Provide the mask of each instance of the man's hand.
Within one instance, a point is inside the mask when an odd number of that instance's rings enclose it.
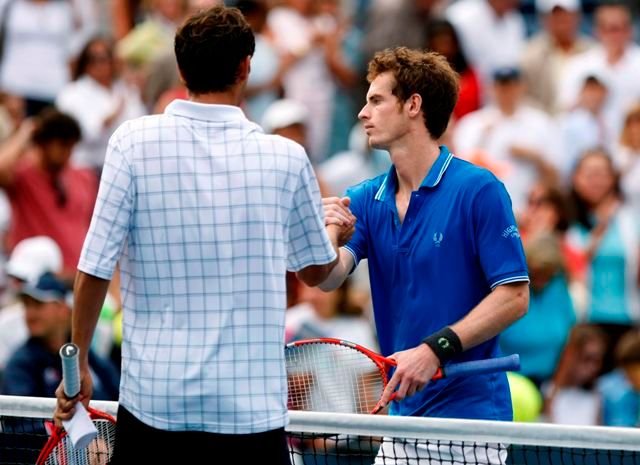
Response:
[[[380,406],[385,406],[389,401],[393,393],[397,389],[395,400],[401,400],[408,396],[411,396],[420,391],[424,388],[435,374],[440,364],[438,359],[431,349],[425,344],[421,344],[417,347],[395,353],[389,357],[395,360],[397,363],[394,374],[387,385],[380,401]]]
[[[84,369],[81,368],[80,374],[81,388],[80,393],[73,398],[69,399],[64,392],[63,382],[60,383],[55,393],[57,400],[56,407],[54,413],[54,418],[56,426],[62,426],[62,421],[70,420],[73,416],[75,412],[75,406],[77,402],[82,402],[86,408],[87,407],[91,398],[93,389],[92,379],[88,368]]]
[[[349,241],[355,231],[355,227],[356,219],[349,209],[350,202],[350,198],[346,197],[341,198],[335,197],[323,198],[323,206],[325,218],[325,224],[328,228],[331,225],[338,226],[339,230],[336,234],[337,247],[341,247]],[[331,231],[332,227],[327,229]]]

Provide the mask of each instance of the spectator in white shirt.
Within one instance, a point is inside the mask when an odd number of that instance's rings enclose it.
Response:
[[[555,163],[558,154],[561,150],[559,134],[552,119],[544,112],[523,102],[525,89],[519,68],[499,68],[494,74],[494,83],[493,88],[495,103],[463,117],[454,128],[453,139],[457,155],[488,168],[503,181],[511,197],[516,216],[526,203],[527,197],[532,185],[541,178],[554,181],[557,175]]]
[[[613,153],[613,159],[616,166],[621,175],[620,182],[622,191],[626,199],[634,210],[636,215],[640,215],[640,103],[635,103],[630,107],[625,116],[623,127],[617,148]]]
[[[595,15],[595,35],[599,43],[595,48],[573,58],[561,83],[559,92],[560,104],[564,110],[573,107],[576,103],[585,78],[589,75],[599,75],[604,77],[609,85],[609,96],[605,110],[605,117],[611,124],[615,139],[621,130],[625,112],[629,102],[640,97],[640,79],[634,78],[640,75],[640,47],[633,42],[632,16],[628,6],[624,2],[602,4],[597,9]]]
[[[95,0],[0,0],[0,16],[5,25],[4,30],[2,59],[0,63],[0,85],[5,91],[25,98],[27,115],[32,116],[38,113],[45,107],[53,103],[57,94],[70,79],[69,62],[80,46],[96,29]]]
[[[517,66],[526,40],[526,30],[524,20],[517,8],[519,0],[459,0],[451,5],[445,12],[446,17],[454,26],[460,38],[463,50],[470,63],[480,74],[484,89],[490,89],[492,85],[492,74],[495,69],[507,66]]]
[[[560,172],[563,183],[567,186],[577,162],[586,151],[602,148],[608,151],[612,149],[612,129],[603,112],[608,96],[608,89],[607,84],[602,77],[588,75],[585,80],[580,93],[579,101],[575,108],[557,117],[564,144],[564,149],[559,160]]]
[[[99,172],[102,168],[106,149],[109,138],[118,126],[126,120],[138,117],[147,113],[137,89],[117,77],[112,47],[109,41],[103,38],[97,37],[90,40],[79,54],[74,72],[74,80],[63,88],[57,98],[56,103],[59,109],[73,116],[80,123],[82,134],[81,140],[76,146],[73,153],[73,160],[77,166],[94,168]]]
[[[573,56],[588,50],[594,45],[593,40],[580,34],[579,29],[581,19],[580,0],[536,0],[536,6],[541,16],[543,28],[527,42],[522,58],[523,75],[527,86],[527,96],[548,113],[555,113],[559,108],[557,91],[559,84],[566,72],[567,66]]]

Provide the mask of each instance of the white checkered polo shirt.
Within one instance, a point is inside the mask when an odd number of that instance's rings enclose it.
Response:
[[[284,362],[285,272],[332,261],[336,256],[325,230],[318,184],[303,147],[283,138],[264,134],[260,127],[248,121],[238,107],[174,101],[162,115],[147,116],[124,123],[110,139],[93,218],[77,268],[88,274],[110,280],[116,264],[120,260],[124,315],[120,403],[144,423],[164,430],[194,430],[233,434],[255,433],[282,427],[287,423],[287,386]]]

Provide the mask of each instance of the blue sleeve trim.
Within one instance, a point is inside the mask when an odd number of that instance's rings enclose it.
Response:
[[[490,285],[491,289],[493,290],[497,286],[515,282],[530,282],[528,275],[520,275],[522,276],[517,276],[505,278],[501,279]]]

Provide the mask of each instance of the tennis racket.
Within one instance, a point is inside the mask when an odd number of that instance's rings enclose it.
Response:
[[[90,407],[85,410],[83,406],[78,404],[72,422],[62,422],[68,427],[68,431],[63,427],[57,427],[51,422],[47,422],[47,428],[51,434],[37,460],[36,465],[105,465],[111,460],[115,438],[116,421],[114,417],[106,413]],[[60,355],[62,360],[63,386],[65,395],[70,398],[75,397],[80,391],[80,375],[78,358],[79,350],[75,344],[69,343],[61,346]]]
[[[104,412],[88,407],[87,412],[98,432],[97,436],[84,448],[76,449],[73,445],[67,432],[61,427],[56,427],[51,421],[47,426],[53,430],[37,460],[36,465],[107,465],[112,457],[115,440],[116,419],[110,415]]]
[[[377,413],[383,408],[378,404],[389,379],[389,372],[397,363],[393,360],[382,356],[355,343],[334,338],[320,338],[296,341],[286,345],[285,352],[288,386],[288,409],[293,410],[335,412],[344,413]],[[504,371],[518,371],[520,366],[518,354],[510,356],[450,364],[440,367],[431,380],[437,380],[447,377],[467,376]]]

